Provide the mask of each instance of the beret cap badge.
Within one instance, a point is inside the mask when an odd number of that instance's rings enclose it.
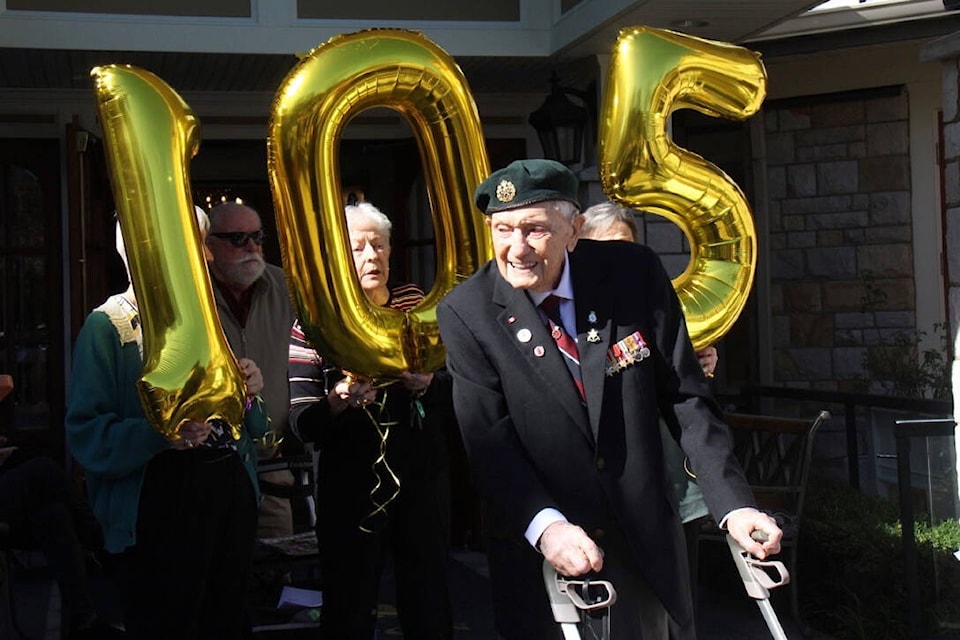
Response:
[[[478,210],[486,215],[523,207],[528,207],[537,203],[555,200],[571,202],[580,211],[580,205],[577,198],[579,180],[565,165],[555,161],[544,159],[526,159],[515,161],[505,167],[490,174],[474,191],[474,202]]]
[[[496,191],[496,196],[499,201],[505,203],[510,202],[516,197],[516,187],[510,180],[502,179],[497,186]]]

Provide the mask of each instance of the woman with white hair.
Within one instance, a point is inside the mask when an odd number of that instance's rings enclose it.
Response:
[[[445,372],[429,373],[403,372],[399,381],[384,387],[374,386],[370,380],[351,378],[308,345],[299,324],[294,326],[291,338],[289,369],[291,385],[291,427],[302,440],[316,443],[322,455],[317,483],[319,517],[317,528],[324,593],[321,622],[323,638],[367,640],[374,637],[380,576],[387,551],[392,551],[396,580],[398,614],[404,637],[425,640],[452,638],[452,616],[446,577],[449,488],[444,435],[433,408],[450,394],[450,381]],[[422,301],[424,293],[414,285],[388,286],[391,220],[370,203],[362,202],[344,207],[356,273],[364,293],[373,304],[404,311]]]
[[[269,426],[265,405],[258,398],[263,382],[257,364],[244,358],[239,363],[246,380],[247,406],[240,441],[233,440],[228,426],[219,421],[185,423],[175,437],[164,437],[147,422],[136,388],[142,371],[143,344],[138,305],[131,285],[124,293],[111,296],[88,316],[76,341],[65,427],[68,448],[83,468],[89,499],[104,530],[106,551],[119,555],[127,634],[138,640],[181,638],[242,638],[250,632],[246,614],[247,584],[252,561],[258,499],[253,438],[263,437]],[[128,265],[119,223],[116,230],[117,252]],[[197,207],[198,223],[204,235],[209,227],[205,213]]]
[[[620,240],[630,242],[642,242],[640,231],[633,211],[609,201],[590,206],[582,213],[584,221],[579,235],[584,238],[599,240]]]

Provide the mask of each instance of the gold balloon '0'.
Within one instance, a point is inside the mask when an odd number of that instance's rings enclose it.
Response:
[[[674,280],[694,345],[698,350],[720,339],[734,323],[746,303],[756,268],[756,234],[748,203],[737,185],[716,166],[672,143],[665,124],[672,111],[690,107],[710,116],[743,119],[757,112],[766,94],[766,73],[758,54],[741,47],[646,27],[622,29],[611,58],[603,103],[599,135],[600,176],[606,196],[624,206],[664,216],[680,226],[691,242],[691,260],[683,274]]]
[[[286,273],[304,331],[314,346],[348,372],[370,377],[391,377],[408,370],[431,371],[442,365],[445,356],[436,321],[436,305],[447,292],[492,256],[492,246],[480,218],[472,213],[472,192],[490,171],[476,107],[462,72],[447,53],[419,33],[404,30],[380,29],[337,36],[312,51],[284,79],[273,104],[268,139],[268,167],[276,210],[278,231]],[[437,240],[437,277],[424,301],[409,313],[383,308],[368,302],[356,277],[342,205],[338,147],[344,128],[355,114],[372,107],[390,107],[405,116],[414,131],[424,168]]]
[[[98,111],[105,139],[106,155],[133,286],[139,307],[143,334],[144,364],[138,390],[148,422],[164,435],[173,436],[185,420],[207,421],[219,417],[230,424],[238,438],[244,409],[244,380],[219,323],[190,192],[188,164],[199,145],[199,123],[187,104],[163,81],[151,73],[124,64],[93,68]]]

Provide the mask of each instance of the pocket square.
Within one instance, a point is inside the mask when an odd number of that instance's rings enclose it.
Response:
[[[611,376],[650,356],[650,350],[643,336],[639,331],[635,332],[615,343],[607,350],[607,363],[605,371],[607,376]]]

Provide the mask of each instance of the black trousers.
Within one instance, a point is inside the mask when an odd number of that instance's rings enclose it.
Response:
[[[447,580],[449,509],[449,484],[442,434],[427,428],[420,430],[401,424],[390,431],[387,459],[400,479],[400,493],[378,517],[368,517],[374,508],[369,493],[373,480],[372,464],[380,446],[372,425],[364,418],[352,424],[337,447],[330,446],[322,452],[318,485],[319,502],[318,535],[323,582],[322,637],[340,640],[370,640],[374,635],[380,580],[387,554],[392,552],[395,570],[398,617],[404,637],[419,640],[440,640],[453,637],[453,627]],[[390,493],[396,485],[381,471],[383,493]],[[368,525],[372,532],[360,531],[359,524]]]
[[[148,464],[139,502],[136,545],[127,552],[125,575],[127,633],[136,640],[202,639],[216,638],[225,640],[250,637],[250,624],[246,609],[257,518],[257,510],[251,481],[237,453],[227,449],[198,449],[186,451],[171,450],[158,455]]]

